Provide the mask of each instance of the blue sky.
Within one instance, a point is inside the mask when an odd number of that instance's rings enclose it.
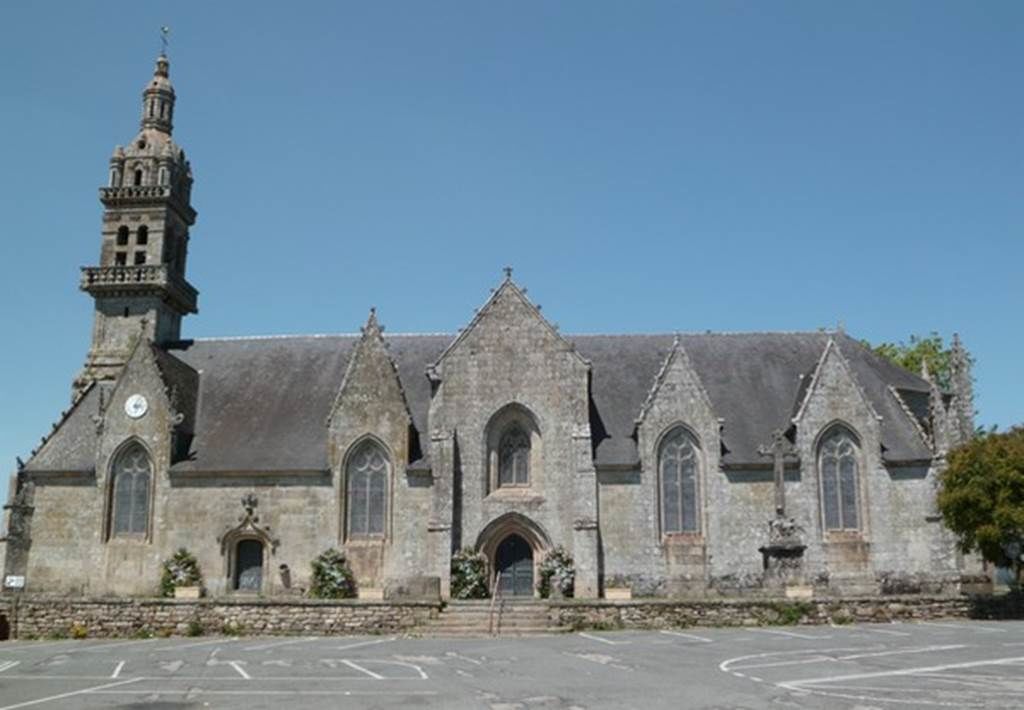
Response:
[[[171,74],[178,93],[175,136],[193,161],[198,222],[192,234],[188,279],[200,289],[200,314],[186,319],[187,337],[356,331],[374,304],[390,332],[453,331],[466,323],[509,265],[547,316],[567,332],[812,330],[842,322],[851,334],[876,342],[905,339],[912,333],[959,331],[975,357],[980,423],[1005,426],[1024,421],[1024,393],[1017,365],[1023,350],[1024,172],[1024,2],[668,2],[166,3],[32,2],[0,6],[0,203],[3,216],[0,348],[0,477],[26,456],[68,402],[70,383],[84,359],[91,334],[91,300],[77,290],[78,267],[98,260],[101,207],[96,199],[113,145],[127,143],[137,131],[140,92],[152,69],[161,24],[172,26]]]

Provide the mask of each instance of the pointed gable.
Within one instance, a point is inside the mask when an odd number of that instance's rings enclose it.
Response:
[[[713,417],[714,407],[677,335],[672,346],[636,419],[637,426],[642,425],[648,413],[658,400],[660,395],[680,404],[687,411]]]
[[[397,367],[388,351],[388,346],[383,337],[383,328],[377,320],[375,309],[371,309],[366,325],[361,330],[362,334],[348,362],[345,373],[327,421],[328,427],[333,427],[339,419],[349,416],[349,410],[365,408],[376,404],[385,403],[399,407],[403,412],[407,425],[413,421]]]
[[[582,365],[589,368],[589,362],[577,352],[574,344],[561,335],[555,327],[541,315],[540,308],[532,303],[521,288],[514,282],[509,268],[504,280],[474,316],[470,322],[448,346],[429,370],[431,378],[437,378],[442,371],[444,361],[464,344],[478,339],[482,331],[496,330],[500,341],[500,332],[509,323],[524,319],[536,325],[537,332],[542,333],[566,351],[573,353]]]
[[[830,337],[823,350],[793,422],[798,423],[805,418],[813,400],[819,397],[839,410],[848,412],[851,395],[856,401],[858,407],[876,420],[880,419],[874,407],[860,386],[849,364],[837,346],[835,340]]]

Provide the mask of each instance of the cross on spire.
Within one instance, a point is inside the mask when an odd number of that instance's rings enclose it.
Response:
[[[170,30],[170,26],[161,26],[160,30],[161,50],[161,56],[166,56],[168,46]]]

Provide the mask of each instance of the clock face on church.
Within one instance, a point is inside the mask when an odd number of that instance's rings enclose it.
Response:
[[[148,409],[148,403],[145,397],[140,394],[133,394],[125,401],[125,411],[128,416],[134,419],[138,419],[145,415]]]

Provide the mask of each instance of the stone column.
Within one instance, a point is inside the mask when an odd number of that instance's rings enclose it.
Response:
[[[577,464],[574,474],[574,494],[573,553],[575,572],[575,584],[574,593],[576,598],[599,598],[600,592],[599,531],[596,471],[593,462],[589,424],[576,426],[573,435],[573,447]]]
[[[452,549],[453,495],[452,486],[454,475],[454,431],[434,431],[431,435],[431,457],[433,480],[433,495],[431,515],[427,523],[427,530],[431,555],[429,574],[435,574],[439,577],[441,599],[450,598],[450,566]]]

